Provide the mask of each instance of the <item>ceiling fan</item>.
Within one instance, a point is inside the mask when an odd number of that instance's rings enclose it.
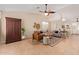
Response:
[[[45,16],[48,16],[50,14],[57,13],[54,11],[49,11],[47,10],[48,4],[45,4],[45,11],[40,11],[40,12],[45,14]]]
[[[77,18],[76,22],[79,22],[79,18]]]

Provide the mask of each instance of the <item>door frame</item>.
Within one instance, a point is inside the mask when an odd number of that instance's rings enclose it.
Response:
[[[12,21],[13,19],[17,21],[18,19],[20,22],[20,40],[14,42],[16,42],[21,41],[21,19],[11,17],[5,17],[6,21],[6,42],[4,43],[8,44],[7,41],[7,19],[9,18],[10,19],[11,18]],[[12,41],[11,43],[13,43]]]

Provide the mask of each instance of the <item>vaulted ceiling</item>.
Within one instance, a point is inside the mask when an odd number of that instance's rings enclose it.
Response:
[[[40,9],[41,10],[45,10],[45,5],[43,4],[1,4],[0,6],[0,10],[9,11],[24,11],[29,12],[38,13]],[[69,5],[67,4],[48,4],[48,9],[52,10],[57,11]]]
[[[69,22],[74,21],[76,21],[76,18],[79,18],[79,4],[71,4],[73,5],[69,5],[65,7],[60,9],[61,10],[58,10],[56,14],[52,15],[51,19],[52,18],[57,19],[61,19],[61,17],[65,18],[67,20],[69,21],[67,22],[71,21]]]
[[[49,18],[54,19],[52,18],[56,19],[60,19],[61,15],[63,16],[61,17],[65,17],[68,21],[70,18],[70,20],[74,19],[79,18],[79,4],[48,4],[48,9],[56,11],[57,12],[53,15],[51,15],[53,16]],[[45,5],[43,4],[0,4],[0,10],[6,11],[10,11],[23,12],[31,13],[35,13],[42,14],[38,11],[42,10],[45,10]]]

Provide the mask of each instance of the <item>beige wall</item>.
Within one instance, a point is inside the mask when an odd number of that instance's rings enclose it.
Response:
[[[55,14],[51,15],[51,17],[49,18],[52,24],[51,27],[52,31],[53,30],[57,29],[61,27],[62,22],[62,18],[65,18],[66,20],[66,21],[62,23],[64,24],[69,24],[71,29],[70,28],[71,34],[79,34],[79,28],[78,30],[79,24],[79,22],[77,23],[76,22],[76,18],[79,18],[79,5],[71,5],[69,6],[68,6],[57,11],[56,12]],[[75,23],[78,25],[75,26],[71,25],[74,23]]]
[[[1,39],[1,18],[0,20],[0,41]]]
[[[2,26],[1,29],[2,30],[1,33],[1,42],[4,43],[5,43],[6,37],[6,22],[5,17],[9,17],[18,18],[22,19],[22,27],[24,27],[26,31],[25,34],[27,38],[31,38],[32,36],[32,34],[34,30],[33,26],[34,24],[34,22],[40,23],[42,28],[42,21],[45,21],[49,23],[49,25],[48,30],[52,30],[51,31],[61,28],[62,23],[61,20],[61,15],[60,14],[56,14],[48,16],[43,16],[45,15],[31,13],[21,12],[13,12],[9,11],[11,12],[3,12],[1,23],[2,23],[1,26]],[[74,22],[69,21],[67,22],[64,23],[66,24],[71,24]],[[74,29],[75,30],[70,31],[74,33],[79,33],[79,32]],[[43,28],[39,29],[42,30],[42,29]],[[73,27],[72,28],[73,30]]]
[[[48,21],[48,18],[39,14],[30,13],[22,12],[3,12],[3,16],[1,17],[4,19],[1,20],[2,24],[2,34],[1,38],[2,36],[1,41],[3,43],[5,43],[6,37],[6,22],[5,17],[10,17],[22,19],[22,27],[24,27],[26,31],[25,33],[26,37],[27,38],[31,38],[32,36],[32,34],[34,30],[33,26],[34,24],[34,22],[40,23],[41,25],[42,21]],[[41,29],[40,28],[40,30],[41,30]]]
[[[6,37],[6,23],[4,14],[2,14],[1,23],[1,42],[0,43],[5,43]]]

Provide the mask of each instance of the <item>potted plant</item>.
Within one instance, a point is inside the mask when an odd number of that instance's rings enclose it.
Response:
[[[26,38],[25,37],[24,33],[25,35],[25,28],[21,28],[22,35],[22,39]]]

